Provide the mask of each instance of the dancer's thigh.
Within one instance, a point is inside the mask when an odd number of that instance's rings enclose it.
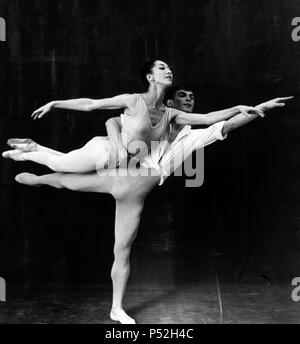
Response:
[[[115,167],[117,162],[115,153],[112,145],[109,139],[105,137],[95,137],[86,144],[86,145],[79,149],[70,152],[61,156],[54,156],[49,163],[49,167],[56,171],[60,172],[79,173],[85,173],[95,171],[100,168],[100,169],[107,165],[111,168]]]
[[[159,184],[160,177],[155,170],[147,169],[133,169],[131,168],[127,169],[121,169],[110,170],[109,173],[116,173],[115,177],[111,177],[113,180],[112,193],[115,198],[120,200],[123,199],[133,199],[137,198],[144,199],[147,195],[155,186]]]
[[[96,158],[101,157],[104,153],[108,155],[111,159],[115,158],[114,156],[115,152],[114,148],[111,142],[108,137],[94,137],[94,138],[87,142],[81,149],[81,150],[90,154]]]
[[[100,146],[99,145],[105,144],[109,142],[109,138],[104,136],[98,136],[91,139],[91,140],[86,143],[83,147],[87,148],[96,149]]]

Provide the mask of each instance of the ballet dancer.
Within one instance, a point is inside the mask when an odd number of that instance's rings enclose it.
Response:
[[[168,142],[170,131],[170,122],[179,125],[210,125],[230,118],[240,113],[246,116],[253,114],[263,116],[263,112],[253,107],[245,106],[237,106],[227,109],[206,114],[197,114],[187,113],[164,105],[163,100],[167,88],[171,86],[173,78],[172,72],[167,64],[160,60],[155,60],[148,63],[142,68],[141,75],[144,82],[148,87],[148,92],[141,94],[125,94],[110,98],[95,100],[82,98],[62,101],[52,101],[33,112],[32,117],[39,120],[53,108],[84,111],[108,109],[125,109],[122,119],[121,140],[116,147],[108,137],[95,137],[83,147],[63,155],[53,154],[49,151],[32,150],[28,151],[15,148],[2,154],[4,158],[8,158],[18,161],[32,161],[46,166],[56,172],[81,173],[91,172],[104,167],[114,168],[119,165],[120,161],[119,151],[124,153],[125,149],[131,156],[135,156],[139,161],[148,156],[151,149],[151,142]],[[156,153],[156,157],[151,157],[157,162],[162,156],[164,149],[163,143]]]
[[[135,320],[126,314],[123,308],[123,299],[130,271],[129,258],[132,244],[136,236],[145,199],[152,189],[160,183],[161,178],[160,171],[151,168],[151,173],[144,173],[145,167],[134,173],[113,173],[111,177],[106,173],[101,176],[101,171],[87,174],[56,173],[40,176],[24,173],[17,176],[16,180],[20,183],[35,186],[46,185],[60,189],[64,188],[75,191],[107,193],[112,195],[115,199],[116,203],[114,261],[111,273],[113,285],[113,301],[110,315],[111,319],[124,324],[134,324]],[[169,149],[164,155],[160,164],[169,168],[171,159],[177,161],[183,158],[182,152],[191,152],[212,143],[218,139],[224,139],[229,132],[250,122],[257,118],[258,114],[247,117],[240,114],[227,121],[216,124],[206,129],[191,130],[189,126],[181,128],[172,128],[173,138]],[[192,90],[184,86],[171,89],[166,98],[167,104],[187,112],[193,112],[194,98]],[[46,151],[52,154],[61,155],[65,154],[39,145],[35,142],[18,140],[10,143],[18,145],[21,150],[23,143],[26,150],[32,148],[37,151]],[[286,101],[293,97],[275,99],[257,106],[259,110],[264,112],[279,107],[284,106]],[[107,130],[116,131],[115,135],[116,139],[120,133],[120,118],[113,118],[107,121]],[[173,170],[169,170],[170,175]]]

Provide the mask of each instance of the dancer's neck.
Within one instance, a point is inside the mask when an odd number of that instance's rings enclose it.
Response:
[[[147,92],[143,94],[144,97],[147,101],[148,105],[152,108],[160,108],[163,102],[164,97],[165,95],[166,87],[165,85],[157,84],[150,84],[149,88]]]

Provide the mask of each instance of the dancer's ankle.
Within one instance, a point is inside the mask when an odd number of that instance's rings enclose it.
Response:
[[[111,312],[113,313],[124,312],[124,310],[122,306],[114,306],[111,308]]]

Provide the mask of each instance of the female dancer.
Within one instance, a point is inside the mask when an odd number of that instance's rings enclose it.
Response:
[[[37,176],[25,173],[17,176],[16,180],[21,183],[28,185],[48,185],[57,188],[65,188],[76,191],[107,193],[113,195],[116,201],[115,236],[115,243],[114,250],[115,260],[112,269],[111,275],[113,283],[113,300],[112,309],[110,315],[111,319],[118,321],[124,324],[135,324],[134,320],[126,314],[123,308],[123,300],[130,269],[129,258],[132,244],[136,236],[145,199],[149,192],[159,183],[160,177],[154,168],[151,173],[141,170],[130,173],[120,173],[110,176],[106,174],[102,176],[101,173],[83,174],[71,174],[57,173],[41,176]],[[178,134],[179,140],[175,139],[168,150],[164,154],[160,163],[164,168],[172,159],[178,161],[183,158],[182,151],[191,152],[226,136],[228,132],[248,123],[257,117],[257,115],[246,117],[239,114],[228,121],[215,124],[207,129],[193,130],[185,135]],[[260,105],[257,109],[265,111],[282,106],[290,98],[279,98]],[[29,149],[31,145],[35,150],[47,152],[54,155],[62,155],[64,154],[41,146],[31,141],[31,143],[25,148]],[[175,99],[169,99],[171,105],[183,109],[183,105],[188,102],[179,100],[180,91],[175,95]],[[107,126],[108,131],[113,131],[117,129],[115,137],[117,137],[119,128],[114,125],[114,119],[110,119]],[[193,108],[193,102],[190,102],[191,106],[190,112]],[[172,173],[171,169],[168,173]]]
[[[106,109],[125,109],[122,121],[121,143],[116,147],[107,137],[95,137],[82,148],[63,155],[55,155],[48,151],[32,151],[26,152],[26,148],[18,146],[18,142],[14,142],[16,149],[2,153],[4,158],[10,158],[17,161],[31,161],[45,165],[55,172],[82,173],[94,171],[108,166],[112,168],[118,166],[124,150],[142,160],[149,155],[151,142],[167,142],[170,129],[170,123],[197,125],[208,125],[231,118],[239,113],[246,115],[256,114],[263,116],[261,111],[252,107],[240,106],[207,114],[190,114],[166,107],[163,102],[166,89],[171,86],[173,77],[171,70],[165,62],[158,60],[147,63],[143,68],[141,74],[149,90],[143,94],[127,94],[105,99],[96,100],[88,99],[77,99],[62,101],[53,101],[41,107],[32,114],[33,119],[41,118],[53,108],[58,108],[83,111]],[[151,164],[156,166],[163,153],[165,147],[162,143],[156,155],[151,157]]]

